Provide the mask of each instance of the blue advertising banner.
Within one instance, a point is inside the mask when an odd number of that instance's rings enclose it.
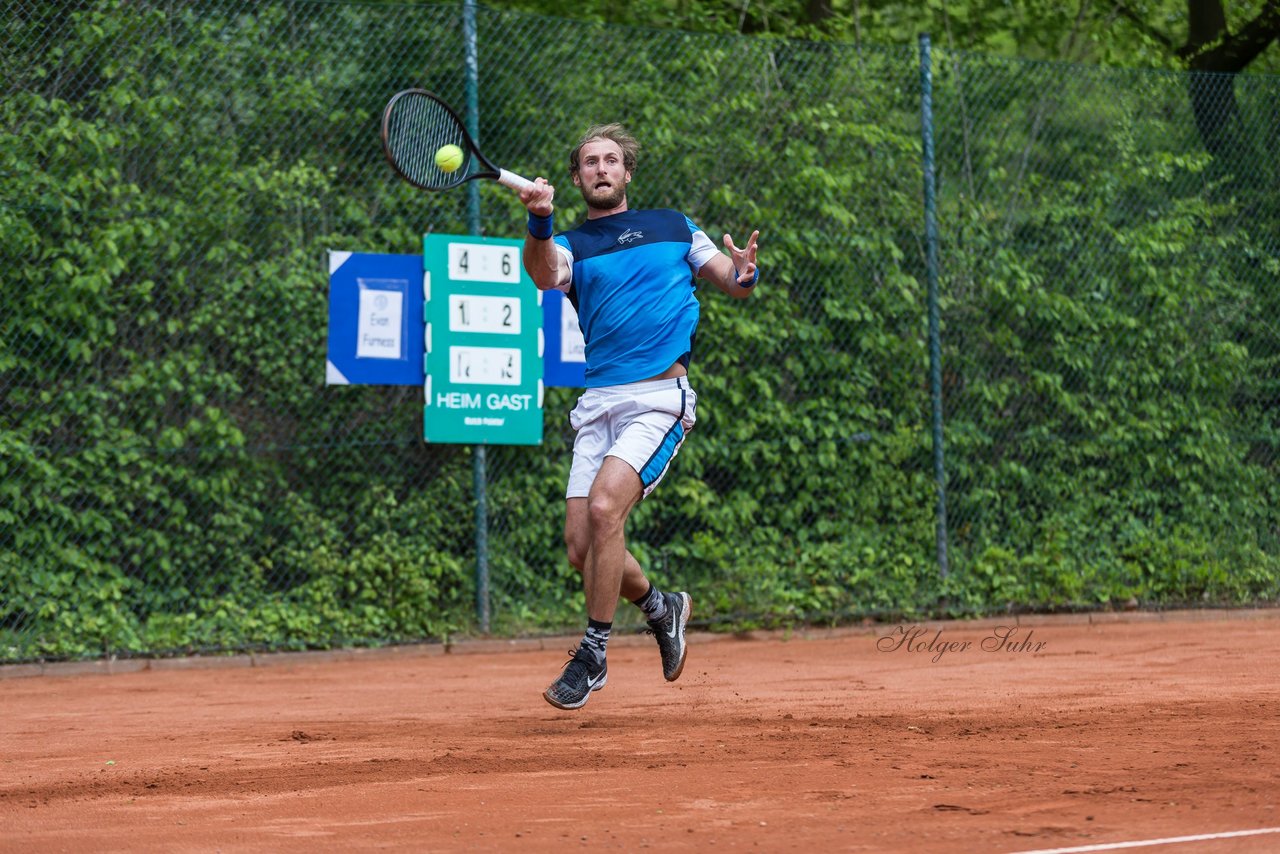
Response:
[[[544,384],[548,387],[563,387],[580,388],[585,386],[585,345],[574,308],[564,294],[558,291],[549,290],[543,292],[542,304],[545,342],[544,361]]]
[[[329,333],[326,372],[326,384],[421,385],[424,377],[423,269],[421,255],[372,254],[330,251]]]

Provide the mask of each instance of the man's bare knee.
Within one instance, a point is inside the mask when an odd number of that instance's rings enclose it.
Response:
[[[607,532],[615,530],[622,524],[629,509],[625,502],[606,492],[592,494],[589,500],[588,511],[592,532]]]
[[[580,573],[584,571],[588,558],[591,542],[590,524],[587,507],[588,503],[586,496],[567,499],[564,532],[564,542],[569,563]]]
[[[589,544],[585,543],[580,543],[576,539],[566,536],[565,541],[567,557],[572,567],[581,574],[584,569],[589,551]]]

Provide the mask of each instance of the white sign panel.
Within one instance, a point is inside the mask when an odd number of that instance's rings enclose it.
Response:
[[[451,242],[448,246],[448,274],[450,279],[461,281],[491,282],[516,284],[521,281],[520,247],[508,245],[463,243]]]
[[[562,362],[578,362],[585,363],[585,341],[582,334],[576,312],[567,298],[562,301],[560,319],[560,357]]]
[[[402,329],[404,294],[401,290],[384,290],[366,286],[362,281],[359,293],[356,358],[403,359]]]
[[[503,385],[515,386],[521,384],[521,350],[517,348],[450,346],[449,351],[449,362],[450,382],[456,384]]]
[[[521,302],[518,296],[506,297],[483,296],[466,294],[449,294],[449,329],[455,332],[472,332],[519,335],[521,331]]]

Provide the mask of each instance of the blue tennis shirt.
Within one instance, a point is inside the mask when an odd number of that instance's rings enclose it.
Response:
[[[718,251],[706,234],[681,212],[662,210],[632,210],[588,221],[554,237],[555,244],[570,264],[573,273],[566,294],[577,312],[585,342],[586,386],[590,388],[636,382],[658,375],[690,353],[699,318],[699,306],[695,295],[697,271]]]

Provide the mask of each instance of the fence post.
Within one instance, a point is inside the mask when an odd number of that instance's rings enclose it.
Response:
[[[936,514],[936,548],[940,575],[945,578],[949,572],[948,537],[946,505],[946,483],[944,457],[942,381],[940,333],[938,237],[935,186],[935,175],[932,100],[931,48],[929,34],[923,34],[919,37],[920,53],[924,195],[924,215],[928,296],[928,334],[929,342],[933,461],[937,493]]]
[[[475,505],[476,583],[476,614],[481,633],[488,633],[490,629],[486,446],[474,444],[472,451],[473,484]],[[463,0],[463,22],[465,49],[465,118],[468,132],[474,140],[479,140],[478,125],[478,63],[476,9],[475,0]],[[481,237],[482,229],[478,181],[468,181],[466,187],[468,195],[467,213],[469,234]]]

